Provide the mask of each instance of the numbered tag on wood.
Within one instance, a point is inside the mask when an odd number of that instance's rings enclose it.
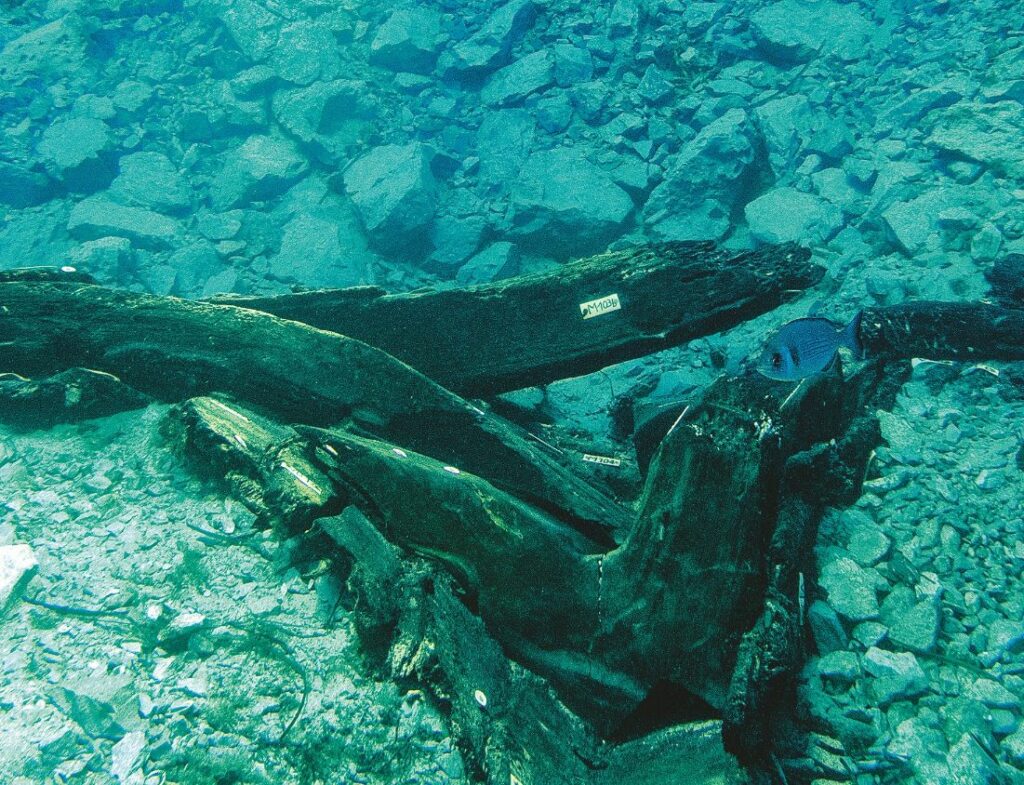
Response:
[[[621,465],[621,459],[607,456],[588,454],[583,454],[582,459],[585,462],[593,463],[608,466],[617,467]]]
[[[617,292],[595,300],[585,302],[580,304],[581,313],[584,320],[588,319],[621,309],[621,304]]]

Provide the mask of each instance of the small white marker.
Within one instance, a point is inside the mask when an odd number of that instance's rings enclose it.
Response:
[[[593,463],[608,466],[617,467],[621,465],[621,459],[607,456],[588,454],[583,454],[582,459],[585,462]]]
[[[66,273],[70,273],[77,272],[76,268],[72,266],[62,266],[60,269],[61,272]]]
[[[604,297],[582,303],[579,305],[583,319],[586,320],[607,313],[619,310],[622,308],[617,292]]]
[[[399,448],[395,447],[391,450],[398,456],[403,458],[408,457],[406,452]]]
[[[481,708],[486,708],[488,701],[486,694],[482,690],[478,689],[474,693],[474,698]]]
[[[455,475],[461,474],[461,471],[457,468],[453,466],[443,466],[445,471]]]

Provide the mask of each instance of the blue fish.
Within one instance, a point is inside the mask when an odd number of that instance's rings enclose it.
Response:
[[[759,372],[770,379],[784,381],[797,381],[827,369],[834,361],[839,348],[847,348],[858,358],[863,353],[858,334],[863,312],[858,312],[848,325],[844,326],[825,318],[813,315],[792,321],[784,325],[768,340],[756,366]]]

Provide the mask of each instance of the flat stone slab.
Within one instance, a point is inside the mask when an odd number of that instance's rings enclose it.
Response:
[[[26,544],[0,545],[0,615],[4,614],[10,606],[18,597],[38,568],[38,563],[30,547]]]
[[[181,227],[177,220],[143,208],[121,205],[100,196],[83,199],[72,209],[68,224],[68,232],[77,240],[96,240],[102,237],[114,236],[126,238],[139,247],[157,250],[166,249],[174,245],[181,235]]]

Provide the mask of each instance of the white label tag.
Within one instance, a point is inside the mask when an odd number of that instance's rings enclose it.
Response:
[[[617,467],[621,465],[621,460],[617,458],[590,454],[583,454],[582,459],[585,462],[594,463],[609,466]]]
[[[589,319],[610,312],[620,310],[621,306],[618,294],[613,293],[607,296],[580,304],[581,313],[584,320]]]

